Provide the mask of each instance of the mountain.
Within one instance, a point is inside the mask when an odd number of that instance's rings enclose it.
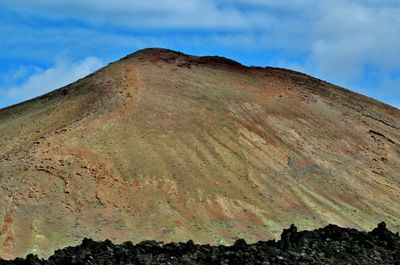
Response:
[[[198,243],[231,243],[240,236],[250,242],[278,237],[282,229],[294,223],[301,229],[312,229],[332,223],[342,226],[370,230],[380,221],[385,221],[391,230],[400,232],[400,111],[377,101],[298,72],[275,68],[247,67],[223,57],[197,57],[162,49],[145,49],[128,56],[72,84],[35,99],[0,110],[0,257],[9,258],[32,253],[47,257],[56,249],[71,245],[78,245],[85,236],[98,240],[110,239],[117,243],[128,240],[136,242],[147,239],[170,241],[184,241],[191,239]]]

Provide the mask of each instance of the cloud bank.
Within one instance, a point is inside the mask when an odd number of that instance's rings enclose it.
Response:
[[[0,99],[0,107],[5,107],[7,102],[11,100],[17,102],[23,101],[44,94],[53,90],[64,86],[77,80],[82,77],[87,75],[100,68],[103,64],[97,57],[89,57],[77,62],[71,62],[66,58],[61,58],[57,59],[54,65],[47,69],[34,69],[33,73],[27,77],[23,83],[17,86],[0,88],[2,95]],[[9,77],[13,79],[20,79],[29,70],[23,67],[9,74]]]

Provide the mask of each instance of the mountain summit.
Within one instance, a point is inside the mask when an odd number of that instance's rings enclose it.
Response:
[[[278,237],[282,229],[295,222],[300,229],[311,229],[331,223],[363,229],[372,229],[379,221],[385,221],[392,230],[400,232],[400,111],[382,103],[298,72],[273,68],[247,67],[223,57],[197,57],[162,49],[145,49],[128,56],[72,84],[35,99],[0,110],[0,257],[10,258],[31,253],[48,256],[56,249],[69,245],[78,245],[85,236],[99,241],[108,238],[117,243],[128,240],[139,241],[146,239],[169,241],[185,241],[192,238],[199,243],[231,243],[240,236],[250,242]]]

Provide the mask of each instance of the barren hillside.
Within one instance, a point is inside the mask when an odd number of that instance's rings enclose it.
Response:
[[[126,57],[68,86],[41,97],[0,111],[0,256],[6,259],[32,252],[45,257],[60,247],[79,244],[84,237],[102,240],[108,238],[117,243],[128,240],[136,242],[146,239],[182,241],[193,239],[199,243],[231,243],[240,236],[250,242],[278,237],[282,229],[294,223],[301,229],[313,229],[330,223],[369,230],[384,220],[393,231],[400,231],[400,111],[384,104],[303,74],[283,69],[246,67],[222,57],[196,57],[161,49],[145,49]]]

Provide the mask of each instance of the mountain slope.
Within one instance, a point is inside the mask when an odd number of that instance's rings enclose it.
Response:
[[[47,256],[55,249],[79,243],[84,236],[100,240],[109,238],[115,241],[151,239],[173,241],[193,239],[201,243],[229,243],[242,236],[250,242],[278,236],[283,228],[294,222],[301,229],[310,229],[330,223],[346,226],[369,229],[384,219],[394,231],[400,231],[400,111],[376,101],[303,74],[282,69],[245,67],[233,61],[219,57],[196,57],[161,49],[148,49],[139,51],[68,86],[36,99],[0,111],[0,257],[15,257],[31,252]]]

